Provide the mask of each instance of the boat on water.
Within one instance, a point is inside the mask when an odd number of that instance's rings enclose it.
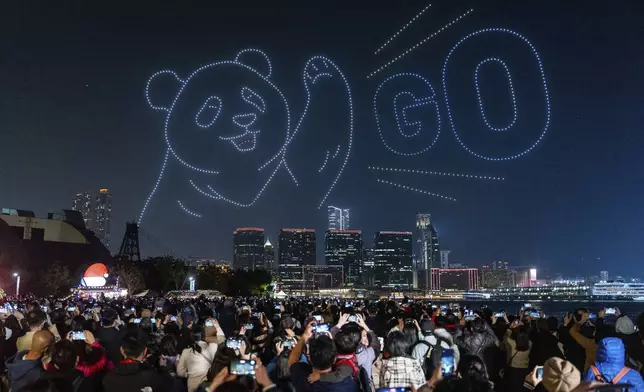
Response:
[[[627,283],[623,281],[609,281],[605,282],[600,282],[593,285],[592,292],[593,296],[620,297],[629,297],[637,301],[644,301],[644,283]]]

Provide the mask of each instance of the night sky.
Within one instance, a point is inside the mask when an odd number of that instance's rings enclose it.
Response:
[[[338,182],[325,203],[352,209],[353,228],[361,228],[368,246],[376,230],[414,230],[416,212],[431,213],[443,248],[453,250],[449,260],[476,267],[503,258],[515,265],[536,265],[554,274],[595,274],[605,268],[613,275],[643,276],[644,184],[640,169],[644,163],[644,24],[644,4],[638,1],[601,2],[575,1],[433,1],[431,7],[376,55],[375,51],[430,3],[426,1],[183,1],[161,6],[155,2],[69,2],[65,8],[48,1],[3,3],[0,20],[0,207],[34,210],[38,216],[70,206],[75,193],[107,187],[113,194],[112,251],[118,250],[126,220],[136,220],[156,181],[167,147],[164,137],[165,112],[149,108],[145,95],[146,80],[157,71],[169,68],[185,79],[202,65],[232,60],[244,48],[259,48],[271,58],[272,72],[269,79],[283,94],[290,108],[291,132],[304,112],[307,82],[312,96],[309,110],[285,158],[300,186],[281,167],[256,203],[247,209],[202,196],[191,187],[190,180],[204,190],[209,185],[227,199],[250,203],[276,165],[257,172],[257,164],[278,153],[286,134],[284,103],[275,89],[262,78],[269,72],[262,57],[250,55],[242,61],[257,72],[228,64],[225,71],[210,69],[192,80],[179,100],[168,131],[174,151],[193,166],[221,170],[217,176],[191,171],[172,157],[141,224],[145,231],[177,255],[232,259],[231,231],[240,226],[262,226],[275,244],[279,227],[308,227],[318,229],[318,258],[321,262],[327,208],[317,208],[346,156],[349,128],[348,98],[343,80],[328,61],[333,77],[313,85],[302,78],[307,60],[317,55],[327,56],[343,73],[351,88],[355,123],[350,156]],[[452,47],[468,34],[487,27],[516,30],[534,45],[543,63],[551,107],[551,121],[544,137],[534,149],[517,159],[498,161],[482,160],[460,146],[451,128],[442,80],[445,60]],[[459,136],[474,153],[494,157],[518,155],[538,140],[546,122],[546,109],[539,68],[530,47],[514,35],[488,32],[467,40],[453,53],[447,67],[448,104]],[[516,98],[517,120],[512,130],[496,132],[486,129],[478,106],[474,78],[475,65],[487,58],[499,58],[507,64]],[[502,128],[513,121],[512,106],[504,69],[493,61],[480,66],[479,83],[488,121]],[[250,113],[252,106],[240,99],[239,90],[247,85],[265,101],[265,114],[254,124],[261,132],[254,152],[239,152],[217,136],[237,134],[240,128],[231,123],[232,115]],[[383,87],[377,101],[383,136],[396,151],[414,152],[430,145],[436,136],[436,106],[441,118],[440,135],[433,146],[419,155],[400,156],[387,149],[381,140],[374,115],[374,95],[382,81],[398,73],[415,73],[425,78],[436,92],[434,100],[425,105],[418,99],[431,95],[418,76],[398,77]],[[224,102],[213,129],[198,128],[193,121],[205,99],[218,93]],[[502,181],[372,171],[371,166],[503,177]],[[407,122],[422,121],[423,127],[415,137],[413,125],[403,126],[406,138],[397,132],[392,101],[398,91],[405,91],[397,106],[419,104],[407,111]],[[153,103],[170,107],[181,86],[170,77],[151,87]],[[471,8],[475,10],[372,78],[366,76]],[[456,202],[379,183],[379,179],[454,198]],[[164,249],[142,237],[142,254],[160,254]],[[339,143],[342,149],[322,174],[318,172],[327,150],[332,157]],[[180,209],[176,200],[202,217],[190,216]],[[209,123],[217,114],[209,107],[204,114]]]

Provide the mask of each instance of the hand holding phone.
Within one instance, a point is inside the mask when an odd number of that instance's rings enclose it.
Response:
[[[71,335],[72,340],[79,340],[84,341],[86,340],[85,333],[82,331],[73,331]]]
[[[535,375],[538,380],[542,380],[543,378],[543,366],[537,366],[536,369]]]
[[[455,366],[454,351],[450,349],[444,349],[441,355],[441,372],[444,377],[453,375],[455,370]]]
[[[330,328],[330,325],[327,323],[323,323],[319,324],[316,324],[313,329],[313,332],[316,333],[324,333],[329,332]]]
[[[248,375],[255,376],[255,368],[256,362],[255,360],[233,359],[229,365],[229,375]]]

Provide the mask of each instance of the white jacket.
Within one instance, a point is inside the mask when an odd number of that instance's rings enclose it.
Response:
[[[217,350],[217,344],[201,341],[197,343],[202,349],[200,353],[195,351],[191,348],[184,349],[180,356],[177,366],[177,375],[181,377],[187,378],[188,392],[195,392],[198,388],[200,384],[206,380],[207,374],[211,366]]]

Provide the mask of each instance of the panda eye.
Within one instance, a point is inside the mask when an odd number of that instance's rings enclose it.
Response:
[[[212,126],[215,122],[220,114],[222,109],[222,103],[221,99],[215,96],[210,96],[204,103],[200,109],[197,113],[195,117],[195,121],[197,125],[203,128],[208,128]]]
[[[266,109],[266,105],[264,99],[258,94],[249,88],[244,86],[241,91],[241,95],[243,100],[256,108],[259,112],[264,113]]]

